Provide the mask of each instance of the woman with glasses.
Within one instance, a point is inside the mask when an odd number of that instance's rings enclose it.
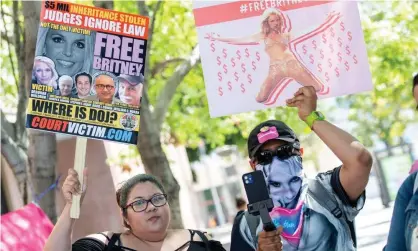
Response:
[[[387,243],[383,250],[386,251],[413,251],[418,250],[418,192],[417,194],[418,185],[417,160],[410,169],[410,174],[404,181],[398,191],[395,202],[391,222]],[[414,97],[418,105],[418,74],[413,78],[413,85],[412,89]]]
[[[116,199],[122,213],[123,221],[126,231],[119,233],[102,233],[89,236],[78,240],[72,244],[71,236],[75,220],[70,218],[70,211],[73,194],[82,194],[82,201],[86,190],[84,186],[81,192],[77,173],[73,169],[69,169],[68,175],[63,185],[62,190],[66,201],[66,205],[62,213],[45,245],[44,251],[68,250],[79,251],[131,251],[135,250],[142,251],[175,251],[226,251],[219,242],[208,239],[202,232],[183,229],[174,230],[168,229],[171,217],[170,209],[164,187],[155,177],[145,174],[140,174],[133,177],[126,181],[116,194]],[[83,184],[88,184],[85,179]]]

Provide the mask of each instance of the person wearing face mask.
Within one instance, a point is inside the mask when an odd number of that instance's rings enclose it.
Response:
[[[335,154],[341,160],[342,165],[332,170],[317,175],[315,179],[309,180],[303,174],[302,156],[303,150],[300,146],[299,140],[291,128],[281,121],[275,120],[266,121],[256,126],[251,132],[248,139],[248,150],[251,167],[255,170],[261,170],[264,174],[270,195],[274,203],[274,208],[270,213],[273,223],[282,230],[280,234],[284,251],[304,250],[302,251],[356,250],[356,241],[353,220],[365,204],[365,191],[372,164],[372,156],[366,148],[351,135],[326,120],[322,113],[316,111],[317,105],[317,97],[315,89],[309,86],[299,89],[287,103],[288,107],[297,107],[299,116]],[[234,230],[231,235],[231,250],[250,251],[264,251],[260,246],[260,236],[264,236],[262,241],[266,241],[263,225],[260,218],[250,215],[246,212],[234,225]],[[277,237],[278,233],[270,235],[267,239],[271,241]]]

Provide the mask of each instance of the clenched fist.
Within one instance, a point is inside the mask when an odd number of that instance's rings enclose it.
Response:
[[[68,170],[68,174],[64,182],[62,187],[62,191],[64,196],[64,198],[67,204],[71,204],[72,202],[72,196],[75,195],[80,195],[81,193],[81,203],[83,199],[86,191],[87,185],[87,169],[86,167],[83,171],[83,176],[84,178],[83,183],[83,187],[81,187],[78,175],[76,171],[71,168]]]
[[[268,232],[263,231],[259,234],[258,241],[258,247],[257,251],[283,251],[282,247],[281,234],[283,228],[279,227],[276,231],[272,231]]]

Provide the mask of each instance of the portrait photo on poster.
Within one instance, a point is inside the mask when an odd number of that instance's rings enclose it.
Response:
[[[56,1],[62,5],[66,5],[67,12],[57,9],[58,5],[42,4],[39,27],[31,81],[26,125],[28,128],[129,144],[136,144],[140,127],[139,121],[143,87],[145,79],[144,72],[144,65],[146,58],[146,52],[149,18],[141,16],[72,3]],[[94,10],[101,15],[93,18],[85,14],[84,9]],[[75,18],[65,18],[70,14]]]

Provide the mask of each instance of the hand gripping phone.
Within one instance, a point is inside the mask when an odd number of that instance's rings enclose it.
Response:
[[[270,217],[269,213],[274,207],[273,200],[270,198],[267,187],[263,172],[258,170],[253,172],[247,173],[242,176],[242,178],[246,192],[249,204],[247,206],[249,213],[255,216],[260,215],[263,223],[263,227],[265,231],[275,231],[276,228]]]

